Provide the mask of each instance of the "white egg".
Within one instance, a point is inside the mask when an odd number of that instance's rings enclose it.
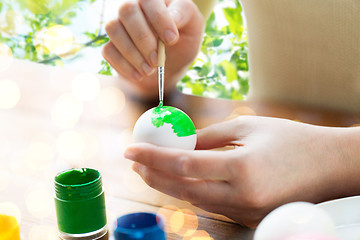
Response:
[[[325,211],[318,207],[314,204],[305,202],[295,202],[281,206],[270,213],[261,221],[255,232],[254,240],[282,240],[296,238],[296,236],[313,236],[317,235],[318,236],[329,237],[329,239],[336,236],[335,230],[335,226],[332,220]]]
[[[133,131],[133,141],[136,143],[143,142],[165,147],[177,148],[191,150],[195,148],[197,138],[195,126],[190,118],[182,111],[176,108],[168,106],[163,106],[150,109],[141,115],[135,124]]]

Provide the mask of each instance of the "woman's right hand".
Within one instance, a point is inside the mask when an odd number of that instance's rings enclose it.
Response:
[[[125,2],[119,9],[119,13],[118,18],[110,22],[106,26],[106,31],[111,40],[104,46],[103,53],[104,57],[121,76],[135,85],[142,95],[149,96],[157,96],[157,76],[156,72],[157,62],[157,47],[158,39],[160,39],[165,43],[166,49],[166,88],[173,87],[196,56],[202,39],[204,25],[205,21],[196,5],[190,0],[135,0]]]

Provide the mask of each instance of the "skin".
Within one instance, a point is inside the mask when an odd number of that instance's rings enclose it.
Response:
[[[169,89],[173,89],[176,83],[184,74],[188,67],[196,56],[201,42],[205,23],[205,19],[195,4],[190,0],[139,0],[137,1],[127,1],[120,7],[118,18],[108,23],[105,29],[111,40],[103,47],[103,56],[114,68],[122,78],[129,82],[135,88],[134,93],[145,98],[153,98],[157,96],[157,48],[157,43],[159,38],[166,44],[166,66],[165,77],[166,81],[165,90]]]
[[[333,128],[316,126],[282,119],[253,116],[243,116],[233,120],[213,125],[197,131],[198,136],[196,152],[158,147],[148,144],[135,144],[128,147],[124,153],[124,157],[135,162],[133,168],[144,180],[150,186],[172,196],[185,200],[208,211],[222,214],[245,226],[255,227],[268,212],[285,203],[297,201],[319,202],[336,198],[360,194],[360,159],[360,128]],[[166,89],[173,89],[175,84],[182,76],[197,54],[200,45],[204,27],[204,18],[199,10],[191,0],[135,0],[124,3],[119,10],[119,17],[106,26],[106,30],[111,40],[103,49],[104,58],[118,71],[121,81],[125,81],[134,88],[134,95],[154,99],[158,97],[156,65],[157,38],[162,39],[166,45]],[[226,151],[212,151],[210,149],[232,145],[234,149]],[[174,38],[167,38],[172,31]]]
[[[359,178],[360,162],[356,156],[360,156],[357,145],[360,138],[360,128],[333,128],[316,126],[283,119],[252,116],[243,116],[233,120],[213,125],[198,131],[198,142],[196,151],[188,151],[158,147],[148,144],[135,144],[128,147],[125,152],[125,158],[135,161],[133,168],[144,180],[149,186],[174,197],[190,202],[194,205],[211,212],[222,214],[247,227],[255,227],[271,210],[285,203],[296,201],[304,201],[316,203],[331,199],[352,195],[360,193]],[[210,149],[234,145],[234,149],[226,151],[211,151]]]

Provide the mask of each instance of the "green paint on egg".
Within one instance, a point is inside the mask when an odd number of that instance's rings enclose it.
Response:
[[[182,111],[176,108],[168,106],[164,106],[160,105],[154,109],[152,113],[152,124],[157,128],[161,127],[166,123],[171,124],[174,132],[178,137],[182,137],[189,136],[197,133],[194,125],[191,119]]]

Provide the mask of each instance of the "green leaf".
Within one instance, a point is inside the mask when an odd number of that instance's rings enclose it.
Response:
[[[71,22],[70,18],[66,17],[62,18],[61,18],[59,22],[56,23],[58,24],[67,25],[71,24]]]
[[[238,79],[237,71],[233,64],[227,60],[222,60],[224,61],[220,62],[219,66],[222,67],[225,73],[226,78],[227,82],[231,82]]]
[[[205,90],[206,85],[199,83],[187,83],[186,85],[187,87],[192,89],[192,94],[202,96]]]
[[[239,2],[238,1],[234,1],[236,4],[236,8],[225,8],[223,9],[224,15],[229,24],[229,27],[230,31],[240,38],[241,38],[243,31],[243,26],[242,28],[243,23],[242,14],[241,16],[242,8]]]
[[[101,68],[98,73],[100,74],[107,75],[111,76],[112,74],[112,68],[108,62],[104,60],[102,60],[101,63]]]
[[[65,16],[71,19],[71,18],[76,17],[77,13],[74,11],[70,11],[66,13]]]
[[[232,89],[231,92],[231,99],[236,100],[243,100],[244,98],[243,94],[241,94],[238,90],[234,89]]]
[[[67,11],[73,9],[79,1],[80,0],[63,0],[59,2],[52,7],[52,11],[55,16],[58,16],[63,14]],[[68,15],[67,17],[69,17]]]
[[[248,71],[248,61],[247,52],[242,51],[239,49],[236,51],[235,51],[231,57],[230,61],[236,65],[237,69],[237,70]]]
[[[206,24],[205,32],[208,33],[212,32],[215,28],[216,29],[215,15],[214,12],[212,12],[209,17]]]
[[[225,85],[220,82],[217,82],[211,86],[209,90],[210,91],[216,93],[217,93],[217,95],[221,98],[226,98],[227,92]]]
[[[185,75],[182,80],[183,83],[187,83],[191,81],[191,78],[187,75]]]
[[[239,84],[240,82],[240,90],[239,92],[244,95],[246,95],[248,93],[249,89],[249,79],[247,78],[243,79],[240,79]]]
[[[26,0],[26,3],[27,7],[32,13],[37,14],[47,14],[50,10],[50,0]]]

